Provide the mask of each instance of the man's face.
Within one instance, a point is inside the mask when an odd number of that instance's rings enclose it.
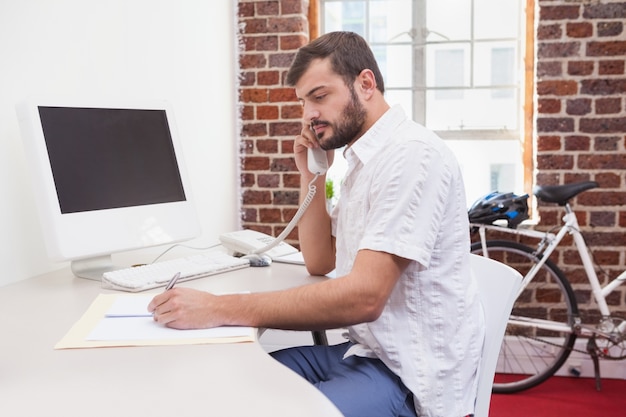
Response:
[[[304,109],[304,121],[310,123],[320,144],[321,148],[326,150],[339,148],[351,143],[363,134],[366,116],[366,111],[357,94],[353,85],[346,86],[343,79],[332,71],[329,60],[317,60],[312,62],[309,68],[303,75],[296,85],[296,93]]]

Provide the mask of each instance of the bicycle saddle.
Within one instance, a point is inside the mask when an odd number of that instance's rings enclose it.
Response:
[[[583,181],[585,182],[580,182],[562,185],[555,185],[537,186],[533,189],[533,193],[536,197],[545,202],[554,203],[564,206],[573,197],[584,191],[598,187],[598,183],[594,181]]]

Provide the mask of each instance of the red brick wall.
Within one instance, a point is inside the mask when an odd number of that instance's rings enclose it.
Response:
[[[626,268],[626,11],[626,2],[606,0],[538,0],[536,18],[536,118],[535,122],[536,182],[540,184],[558,184],[581,180],[596,180],[601,188],[582,194],[574,202],[584,233],[595,254],[612,277]],[[242,107],[242,226],[277,235],[297,210],[299,177],[291,156],[293,139],[300,129],[301,112],[291,89],[284,86],[283,79],[295,51],[308,40],[307,0],[239,0],[239,22],[244,26],[241,31],[242,49],[240,57],[241,76],[240,95]],[[581,301],[589,298],[588,287],[583,284],[583,273],[571,247],[560,252],[554,259],[574,283]],[[539,206],[540,228],[547,228],[560,223],[561,213],[557,207]],[[626,312],[625,290],[621,289],[608,299]],[[296,243],[295,231],[290,240]]]
[[[626,70],[626,1],[538,0],[536,54],[536,180],[537,184],[560,184],[583,180],[596,180],[601,188],[586,192],[575,199],[573,207],[578,211],[584,235],[596,258],[601,261],[604,269],[613,277],[626,268]],[[569,246],[553,258],[574,284],[584,282],[585,276],[570,241]],[[562,211],[555,206],[539,206],[540,228],[544,229],[560,223]],[[610,297],[610,304],[621,305],[620,310],[626,311],[625,291],[621,289]],[[590,298],[587,285],[575,284],[580,302]]]
[[[241,144],[242,222],[244,228],[251,228],[276,236],[281,232],[294,215],[298,207],[299,187],[299,175],[292,157],[294,137],[300,132],[302,111],[292,88],[285,86],[284,78],[297,49],[308,42],[308,1],[292,0],[271,0],[267,1],[239,0],[239,18],[242,48],[239,59],[241,74],[239,94],[242,107]],[[296,229],[289,236],[290,243],[297,243]]]

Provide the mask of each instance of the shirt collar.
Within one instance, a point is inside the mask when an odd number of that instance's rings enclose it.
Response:
[[[381,149],[387,146],[392,139],[392,133],[396,126],[406,119],[406,115],[400,105],[394,105],[379,118],[369,130],[354,143],[344,151],[344,156],[349,164],[359,161],[364,165],[380,152]]]

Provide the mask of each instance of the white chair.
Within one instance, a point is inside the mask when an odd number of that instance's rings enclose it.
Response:
[[[505,264],[477,255],[471,254],[471,270],[478,283],[479,295],[484,311],[486,332],[479,369],[478,387],[475,408],[474,417],[487,417],[489,413],[490,400],[497,362],[508,319],[521,284],[522,278],[521,274]]]

